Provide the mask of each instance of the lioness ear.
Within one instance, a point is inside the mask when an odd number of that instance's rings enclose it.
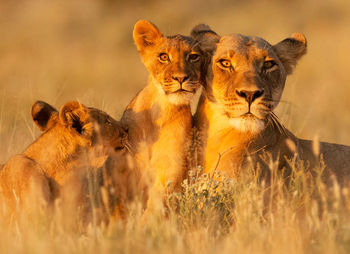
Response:
[[[156,44],[159,39],[163,37],[161,33],[157,27],[151,23],[145,20],[140,20],[135,24],[133,32],[133,37],[137,47],[138,51],[142,54],[146,48],[155,44]]]
[[[291,74],[299,59],[305,54],[306,54],[307,48],[307,43],[306,39],[304,35],[300,33],[294,33],[291,37],[287,38],[273,46],[273,50],[277,53],[278,56],[285,68],[287,74]]]
[[[47,103],[42,101],[36,101],[31,107],[31,116],[33,120],[38,127],[41,131],[44,131],[48,129],[54,125],[58,120],[58,111],[53,107]]]
[[[216,47],[216,43],[218,43],[220,39],[220,36],[215,32],[207,25],[203,24],[199,24],[194,27],[191,32],[191,36],[200,43],[201,48],[205,51],[210,53],[211,54],[215,51]]]
[[[67,127],[72,129],[81,135],[86,134],[85,132],[84,125],[88,122],[89,116],[88,112],[88,108],[86,107],[82,104],[76,101],[72,101],[74,102],[69,102],[63,105],[60,110],[59,115],[60,121]]]

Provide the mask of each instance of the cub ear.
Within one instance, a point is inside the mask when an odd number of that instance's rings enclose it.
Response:
[[[291,37],[287,38],[273,46],[273,50],[275,51],[285,68],[287,75],[292,73],[296,65],[298,60],[307,52],[307,41],[304,35],[300,33],[294,33]]]
[[[84,126],[88,123],[89,117],[88,108],[86,107],[82,104],[76,101],[72,101],[65,104],[61,107],[59,114],[60,121],[66,126],[81,135],[85,135],[86,134],[86,130]]]
[[[216,45],[219,41],[220,40],[220,36],[215,32],[207,25],[203,24],[199,24],[194,27],[191,32],[191,36],[200,43],[201,48],[205,51],[211,54],[216,50]]]
[[[36,101],[31,107],[31,111],[30,109],[32,119],[41,131],[44,131],[48,129],[57,123],[58,119],[58,111],[53,107],[47,103],[42,101]]]
[[[148,21],[144,20],[140,20],[135,24],[133,32],[133,37],[137,47],[138,51],[142,54],[146,48],[155,44],[156,44],[159,39],[162,38],[162,35],[158,28],[154,25]]]

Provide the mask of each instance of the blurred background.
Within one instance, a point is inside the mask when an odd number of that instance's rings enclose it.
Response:
[[[247,0],[243,1],[233,0],[184,0],[170,1],[160,0],[142,1],[130,0],[126,1],[108,0],[26,0],[0,0],[0,163],[4,162],[12,155],[23,151],[39,134],[30,117],[29,110],[32,103],[38,99],[46,101],[57,107],[70,100],[78,100],[86,105],[100,108],[119,119],[125,107],[140,89],[146,85],[148,74],[140,59],[132,39],[133,26],[138,19],[146,19],[152,21],[166,35],[181,33],[188,35],[192,27],[199,23],[207,23],[219,34],[239,33],[259,36],[274,44],[297,31],[305,34],[308,40],[308,53],[299,63],[293,75],[288,78],[283,98],[277,110],[277,114],[285,125],[300,137],[311,139],[318,137],[322,140],[350,145],[350,0],[283,0],[277,1]]]

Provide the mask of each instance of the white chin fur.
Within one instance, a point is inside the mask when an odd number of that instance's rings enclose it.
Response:
[[[245,118],[239,117],[241,118],[233,118],[229,119],[229,122],[232,127],[242,132],[258,133],[259,132],[263,130],[265,126],[265,122],[263,120],[256,118]]]
[[[187,93],[187,92],[185,93],[176,93],[170,94],[169,93],[168,98],[170,102],[171,103],[177,105],[185,104],[189,104],[191,99],[192,99],[193,95],[192,93]]]

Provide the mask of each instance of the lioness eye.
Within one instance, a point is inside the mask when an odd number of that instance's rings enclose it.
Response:
[[[225,59],[220,59],[222,60],[219,60],[220,65],[225,68],[230,68],[232,66],[230,61],[229,61]]]
[[[164,53],[161,53],[159,56],[159,60],[163,62],[167,62],[169,59],[169,58],[168,54]]]
[[[275,61],[271,60],[267,61],[265,61],[263,65],[264,69],[271,69],[272,67],[276,65]]]
[[[199,54],[195,53],[192,53],[188,55],[188,60],[192,62],[194,62],[198,61],[200,57]]]

